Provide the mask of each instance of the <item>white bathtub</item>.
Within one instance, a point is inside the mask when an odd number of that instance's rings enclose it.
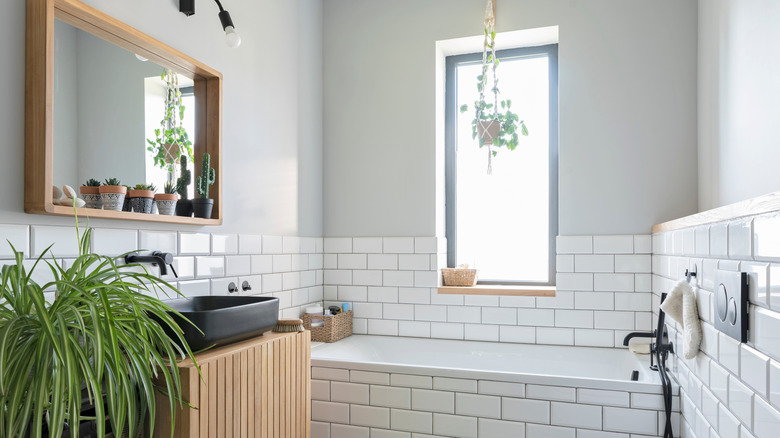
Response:
[[[505,381],[628,391],[641,390],[646,392],[661,393],[660,380],[656,372],[649,369],[650,355],[636,355],[625,349],[536,345],[377,336],[354,335],[335,343],[315,345],[312,349],[312,366],[340,367],[348,363],[352,369],[360,369],[369,371],[412,372],[425,375],[451,377],[473,377],[476,373],[485,378],[500,378]],[[630,381],[633,370],[639,371],[638,381]]]
[[[617,432],[659,436],[659,424],[665,420],[659,376],[649,369],[649,355],[636,355],[624,349],[554,346],[375,336],[354,335],[332,344],[317,344],[312,347],[312,437],[392,436],[389,431],[410,432],[446,437],[483,438],[521,436],[528,438],[556,436],[579,436],[578,430]],[[631,375],[634,370],[639,371],[639,380],[631,381]],[[675,412],[673,422],[678,423],[679,414]]]

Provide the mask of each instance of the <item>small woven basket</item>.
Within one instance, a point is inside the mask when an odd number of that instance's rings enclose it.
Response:
[[[315,342],[320,342],[331,343],[352,335],[353,329],[353,313],[352,310],[331,316],[325,315],[315,315],[303,314],[301,318],[306,329],[311,331],[311,340]],[[324,327],[312,327],[311,324],[312,319],[324,319]]]
[[[475,286],[477,282],[477,277],[478,269],[450,268],[442,268],[443,280],[445,286]]]

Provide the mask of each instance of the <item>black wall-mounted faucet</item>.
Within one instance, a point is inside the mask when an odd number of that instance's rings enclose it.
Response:
[[[153,266],[160,266],[160,276],[167,275],[167,269],[169,265],[176,279],[178,276],[172,264],[174,259],[173,254],[159,251],[155,251],[148,255],[144,255],[130,254],[124,257],[127,264],[138,263],[152,263]]]

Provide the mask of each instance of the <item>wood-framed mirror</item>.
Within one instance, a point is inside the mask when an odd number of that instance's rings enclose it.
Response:
[[[167,69],[175,72],[189,99],[185,129],[192,144],[192,156],[188,167],[192,177],[188,193],[191,199],[204,154],[209,153],[216,176],[208,195],[214,202],[211,218],[202,218],[79,207],[78,214],[86,217],[203,225],[220,225],[223,217],[221,197],[222,191],[222,75],[218,71],[77,0],[27,0],[26,35],[25,186],[25,213],[73,216],[73,207],[54,203],[53,186],[69,185],[77,191],[89,177],[100,180],[116,177],[131,186],[154,181],[158,193],[162,193],[165,180],[175,183],[179,164],[168,157],[169,166],[155,161],[148,140],[156,140],[155,128],[160,128],[166,109],[165,97],[154,98],[155,90],[160,88],[161,73]],[[141,72],[128,83],[119,81],[130,70]],[[117,59],[129,63],[130,67],[118,65]],[[105,89],[98,88],[102,78],[106,84]]]

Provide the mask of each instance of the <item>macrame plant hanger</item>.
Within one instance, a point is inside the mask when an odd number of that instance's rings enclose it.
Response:
[[[495,0],[487,0],[486,5],[484,25],[483,55],[482,64],[482,76],[479,102],[485,103],[485,91],[488,80],[488,51],[491,54],[492,66],[494,103],[493,108],[493,121],[500,123],[497,116],[498,104],[497,81],[496,71],[495,34]],[[492,149],[493,143],[493,139],[485,140],[488,145],[488,164],[487,173],[492,175],[492,158],[493,154]],[[481,119],[481,114],[484,109],[484,105],[479,105],[477,117],[478,124]]]

